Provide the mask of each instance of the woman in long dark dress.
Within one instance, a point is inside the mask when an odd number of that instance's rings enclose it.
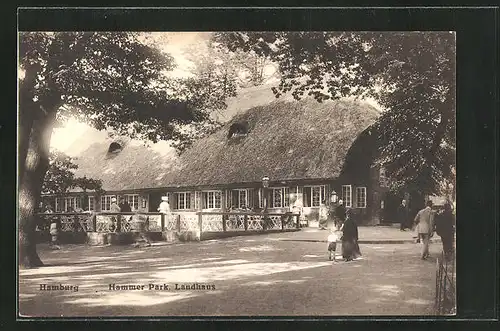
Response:
[[[348,209],[346,212],[346,219],[342,228],[343,233],[342,238],[342,255],[345,261],[352,261],[356,256],[356,250],[357,252],[356,246],[358,238],[358,231],[357,226],[353,219],[352,214],[352,210]]]

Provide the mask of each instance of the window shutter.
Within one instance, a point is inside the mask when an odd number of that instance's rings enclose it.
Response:
[[[232,208],[234,201],[234,190],[227,190],[226,201],[226,208],[228,209]]]
[[[306,207],[310,207],[311,203],[312,190],[311,187],[304,187],[303,192],[303,206]]]
[[[357,208],[358,204],[357,202],[358,192],[358,188],[356,187],[353,188],[352,197],[352,208]]]
[[[192,209],[193,205],[192,199],[193,197],[193,192],[187,192],[186,195],[186,209]]]
[[[201,192],[200,207],[200,209],[206,209],[208,206],[208,192]]]
[[[195,210],[199,210],[200,208],[201,196],[201,192],[197,191],[195,191],[194,194],[194,208]]]
[[[259,188],[257,191],[257,198],[258,202],[257,207],[259,208],[263,208],[263,203],[262,188]]]
[[[255,205],[255,193],[253,188],[249,188],[248,190],[247,188],[248,203],[248,207],[253,209],[253,208]]]
[[[177,209],[177,194],[168,192],[167,195],[169,203],[171,209]]]

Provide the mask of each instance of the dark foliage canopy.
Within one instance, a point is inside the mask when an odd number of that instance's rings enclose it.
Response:
[[[253,51],[260,55],[268,57],[278,65],[281,76],[280,84],[272,89],[277,97],[285,93],[291,93],[297,99],[310,95],[318,101],[352,96],[375,99],[384,110],[373,129],[379,142],[376,163],[385,167],[394,191],[409,190],[427,194],[440,193],[440,182],[452,178],[455,159],[455,34],[449,32],[235,32],[216,34],[215,38],[221,46],[233,51]]]
[[[93,191],[102,192],[102,181],[84,177],[75,177],[74,171],[79,167],[72,161],[72,158],[65,154],[59,151],[54,151],[50,153],[49,168],[45,176],[42,188],[42,194],[57,194],[64,193],[73,188],[79,188],[85,191]]]

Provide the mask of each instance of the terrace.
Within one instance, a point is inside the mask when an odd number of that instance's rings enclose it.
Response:
[[[167,214],[151,212],[126,212],[118,213],[106,212],[84,213],[44,213],[38,214],[39,224],[37,231],[41,237],[46,236],[51,219],[60,222],[61,240],[75,243],[104,244],[123,244],[134,241],[140,232],[147,232],[153,240],[176,241],[204,240],[222,237],[237,236],[262,232],[276,232],[297,231],[302,225],[299,218],[300,214],[285,213],[238,212],[201,212]]]

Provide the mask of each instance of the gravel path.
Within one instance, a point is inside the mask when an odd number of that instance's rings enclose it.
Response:
[[[419,259],[420,246],[415,244],[371,244],[361,245],[363,256],[356,261],[332,263],[327,260],[325,243],[284,241],[280,240],[281,233],[193,243],[170,245],[160,245],[144,248],[110,246],[106,247],[66,246],[56,252],[43,245],[39,247],[40,255],[47,267],[20,271],[19,284],[19,311],[24,316],[66,317],[81,316],[312,316],[368,315],[431,315],[434,297],[436,257],[441,248],[440,244],[431,244],[431,258],[425,262]],[[42,284],[49,286],[74,286],[65,290],[40,290]],[[135,285],[140,289],[117,290],[123,285]]]

